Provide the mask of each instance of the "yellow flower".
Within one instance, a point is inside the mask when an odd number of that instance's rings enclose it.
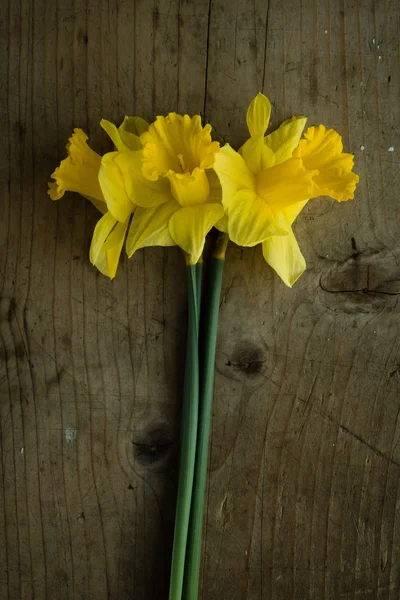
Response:
[[[56,182],[49,183],[49,195],[54,200],[60,199],[66,190],[76,192],[89,199],[104,216],[97,223],[93,236],[90,251],[91,262],[105,275],[111,278],[115,277],[122,248],[128,227],[130,212],[121,223],[115,213],[121,214],[116,210],[108,210],[106,199],[108,189],[107,182],[99,182],[99,176],[101,169],[102,157],[91,149],[87,143],[88,136],[80,129],[75,129],[73,134],[67,146],[68,155],[52,175]],[[102,121],[102,125],[113,141],[116,147],[129,149],[141,147],[138,135],[148,126],[143,120],[136,117],[126,117],[119,129],[107,121]],[[126,194],[123,184],[121,180],[114,186],[117,190],[117,197],[125,199]]]
[[[236,152],[228,145],[224,146],[216,158],[215,169],[222,185],[223,203],[226,214],[216,226],[222,231],[228,232],[232,241],[243,246],[253,246],[262,242],[264,258],[290,288],[304,271],[306,265],[291,227],[294,221],[309,199],[324,194],[341,201],[353,198],[358,176],[352,172],[353,156],[342,152],[343,146],[339,134],[322,126],[308,128],[304,139],[300,140],[306,121],[305,117],[295,117],[284,122],[276,131],[264,137],[270,119],[271,105],[265,96],[259,93],[249,106],[247,114],[247,123],[251,138]]]
[[[221,188],[213,168],[220,144],[211,141],[211,126],[202,127],[200,116],[191,117],[171,113],[166,117],[158,117],[140,137],[144,149],[139,152],[115,152],[113,160],[122,173],[128,197],[137,207],[133,216],[127,239],[127,252],[129,257],[139,248],[151,245],[179,245],[188,255],[190,264],[197,263],[203,251],[206,235],[224,213],[221,201]]]

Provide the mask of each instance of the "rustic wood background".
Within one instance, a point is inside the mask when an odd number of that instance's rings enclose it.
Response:
[[[400,254],[399,185],[400,117],[399,4],[397,0],[60,0],[16,0],[0,3],[1,218],[0,223],[1,346],[0,599],[103,600],[154,600],[167,598],[176,486],[181,386],[185,338],[185,271],[177,249],[148,249],[123,262],[113,283],[97,273],[88,260],[89,242],[98,214],[84,199],[72,194],[53,204],[46,194],[48,177],[65,153],[64,145],[74,126],[85,128],[98,152],[111,148],[98,124],[102,116],[118,123],[126,112],[150,119],[169,111],[200,113],[214,126],[217,138],[237,146],[246,138],[245,111],[253,96],[261,89],[273,102],[273,126],[293,114],[308,114],[310,124],[324,123],[342,132],[346,149],[354,152],[361,180],[355,201],[340,205],[328,199],[314,200],[297,220],[296,229],[309,269],[291,291],[286,288],[263,261],[260,249],[229,248],[223,288],[201,588],[203,600],[332,599],[398,599],[400,594],[400,359],[399,334]]]

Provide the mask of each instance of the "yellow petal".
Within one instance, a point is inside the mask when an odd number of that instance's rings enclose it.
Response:
[[[258,93],[249,106],[246,118],[247,124],[251,137],[255,138],[264,136],[265,131],[267,130],[270,119],[271,109],[271,105],[268,99],[262,94]]]
[[[222,200],[222,190],[220,181],[217,174],[214,169],[208,169],[206,172],[210,187],[210,192],[208,202],[221,204]],[[225,214],[220,220],[215,223],[215,227],[221,231],[228,233],[228,224],[227,215]]]
[[[95,264],[106,240],[116,225],[118,221],[112,216],[110,212],[107,212],[97,223],[93,235],[90,250],[90,261]]]
[[[104,275],[108,277],[113,280],[116,274],[119,262],[124,241],[124,237],[121,236],[119,243],[112,248],[104,253],[103,252],[95,265],[98,270]],[[124,224],[120,224],[121,226]]]
[[[48,193],[53,200],[59,199],[63,196],[65,191],[69,191],[76,192],[84,196],[88,196],[96,200],[105,201],[98,180],[98,174],[102,158],[87,145],[87,135],[80,129],[76,128],[67,145],[68,157],[62,161],[60,165],[51,176],[56,181],[49,183]]]
[[[105,252],[101,252],[98,256],[98,257],[95,263],[92,263],[98,270],[100,273],[106,276],[111,278],[109,273],[106,254]]]
[[[288,222],[291,226],[299,214],[303,209],[308,202],[308,200],[305,200],[289,206],[283,209],[283,213],[287,222]]]
[[[204,170],[196,168],[190,173],[176,173],[170,170],[167,175],[171,185],[171,192],[176,201],[182,206],[188,206],[207,202],[210,192],[210,187],[208,179]]]
[[[126,250],[129,257],[131,257],[135,251],[141,248],[149,246],[173,246],[175,243],[169,233],[169,223],[172,216],[179,208],[179,206],[174,199],[159,206],[151,208],[145,208],[137,207],[135,211],[127,237]]]
[[[264,138],[261,137],[257,138],[251,138],[243,145],[238,153],[242,156],[251,172],[255,175],[261,171],[274,165],[276,161],[274,153],[264,142]]]
[[[128,150],[137,151],[142,149],[142,145],[139,137],[136,135],[126,131],[122,130],[119,127],[119,131],[122,143],[124,144],[124,149]]]
[[[104,214],[108,211],[107,204],[103,201],[97,200],[88,196],[84,196],[86,199],[90,201],[97,210],[103,214]]]
[[[90,249],[90,260],[101,273],[113,279],[116,273],[122,248],[124,242],[129,221],[129,218],[125,223],[121,223],[115,220],[110,213],[106,213],[99,221],[96,226],[94,232]]]
[[[274,236],[269,238],[262,243],[263,253],[264,257],[268,264],[272,267],[287,286],[291,287],[306,269],[306,265],[305,260],[299,248],[298,243],[290,226],[287,236]]]
[[[117,221],[116,225],[109,235],[104,243],[102,250],[107,252],[111,250],[120,244],[122,238],[123,242],[125,238],[125,233],[126,233],[130,218],[129,218],[123,223]]]
[[[254,246],[272,235],[286,235],[285,231],[276,225],[275,218],[273,213],[267,203],[254,192],[250,190],[238,190],[231,198],[229,203],[226,208],[228,220],[228,230],[230,239],[235,243],[241,246]]]
[[[116,149],[121,151],[121,150],[125,149],[125,145],[123,143],[119,132],[116,126],[108,120],[103,119],[100,121],[100,125],[103,129],[108,135],[111,139]]]
[[[353,155],[342,152],[343,148],[342,138],[337,132],[331,129],[327,130],[324,126],[310,127],[305,134],[305,139],[301,140],[299,146],[292,155],[301,157],[306,168],[316,170],[314,178],[314,188],[311,196],[327,195],[339,201],[343,201],[354,198],[355,189],[359,179],[358,175],[352,172],[354,161]]]
[[[112,123],[104,119],[103,118],[100,122],[101,127],[105,130],[113,142],[115,147],[118,151],[129,150],[140,150],[142,147],[139,136],[129,132],[122,128],[122,124],[119,129]]]
[[[183,249],[189,256],[189,264],[196,264],[199,260],[203,251],[206,235],[220,218],[222,218],[224,211],[221,204],[201,204],[197,205],[184,207],[175,212],[169,222],[169,228],[170,234],[175,243]]]
[[[307,170],[304,166],[301,159],[295,158],[291,158],[283,163],[274,166],[261,172],[256,178],[257,192],[268,204],[274,210],[281,210],[286,207],[311,198],[313,187],[313,177],[315,172]]]
[[[229,233],[228,218],[229,217],[225,214],[220,220],[216,222],[215,227],[217,229],[222,232],[227,233]]]
[[[122,249],[124,243],[129,222],[129,218],[125,223],[118,223],[115,228],[115,229],[111,235],[115,233],[114,242],[113,246],[108,248],[105,252],[105,257],[107,268],[107,273],[104,273],[112,279],[115,277],[119,262]],[[108,243],[107,239],[106,246]]]
[[[124,132],[132,134],[139,137],[143,133],[148,130],[150,124],[140,117],[134,116],[125,116],[123,123],[120,125],[119,129],[120,133]]]
[[[141,135],[141,141],[144,147],[143,152],[143,173],[148,180],[156,180],[160,177],[166,176],[169,171],[177,173],[190,173],[197,167],[201,169],[213,168],[215,156],[219,149],[219,142],[211,142],[211,125],[202,126],[200,116],[196,115],[191,118],[187,115],[182,116],[171,112],[167,117],[157,117],[156,121],[150,125],[148,130]]]
[[[134,204],[147,208],[156,206],[172,199],[171,188],[169,181],[165,178],[161,178],[156,181],[150,181],[143,176],[142,169],[142,152],[134,151],[130,152],[120,152],[114,159],[122,174],[127,195]]]
[[[292,117],[292,118],[283,122],[278,129],[267,136],[264,141],[267,146],[275,153],[275,164],[278,164],[287,160],[292,157],[293,152],[298,145],[307,120],[306,117]]]
[[[220,181],[217,174],[214,169],[207,169],[205,172],[208,180],[209,186],[209,192],[208,203],[221,203],[222,199],[222,190]]]
[[[223,205],[228,205],[231,197],[240,189],[249,189],[255,191],[255,181],[253,175],[247,166],[242,156],[241,156],[227,144],[226,144],[216,156],[215,164],[214,168],[220,181],[222,189]]]
[[[121,153],[117,152],[113,152],[103,155],[99,174],[99,181],[108,209],[115,218],[121,222],[125,222],[134,209],[134,205],[127,193],[123,174],[116,160]]]

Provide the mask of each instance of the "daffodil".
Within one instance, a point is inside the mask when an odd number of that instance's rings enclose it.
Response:
[[[351,154],[343,153],[343,145],[340,135],[333,130],[328,130],[322,125],[310,128],[306,131],[304,139],[300,140],[306,121],[306,117],[294,117],[286,121],[274,132],[265,136],[270,119],[271,107],[269,100],[263,94],[258,94],[247,110],[247,123],[251,138],[236,153],[227,143],[216,156],[215,169],[221,182],[226,216],[216,225],[220,230],[228,233],[231,240],[241,246],[254,246],[262,242],[263,254],[265,259],[290,288],[307,267],[292,229],[292,224],[309,199],[322,195],[328,195],[339,201],[353,199],[358,177],[352,170],[354,162]]]
[[[166,117],[158,117],[140,137],[143,150],[118,150],[103,157],[99,180],[110,212],[122,222],[130,210],[129,202],[136,206],[127,237],[126,249],[129,257],[139,248],[154,245],[168,246],[179,245],[188,256],[188,264],[196,264],[202,253],[207,233],[222,218],[224,211],[221,200],[222,194],[218,178],[213,169],[220,144],[211,140],[211,125],[202,126],[199,114],[193,117],[171,113]],[[128,200],[120,198],[114,185],[120,187],[123,183]]]
[[[49,195],[54,200],[60,199],[66,191],[76,192],[87,198],[103,215],[95,227],[90,250],[90,261],[104,274],[111,278],[115,277],[122,248],[125,240],[131,214],[134,208],[126,194],[121,176],[114,184],[113,190],[117,190],[116,199],[126,207],[129,202],[129,211],[124,211],[124,218],[121,219],[121,210],[115,209],[113,199],[108,193],[110,185],[107,177],[98,177],[103,173],[102,161],[107,158],[103,158],[88,146],[87,142],[88,138],[82,129],[75,128],[67,146],[68,155],[56,169],[52,175],[54,182],[49,183]],[[104,120],[100,123],[112,140],[117,148],[128,150],[141,148],[139,136],[149,125],[139,117],[125,117],[124,121],[118,129],[110,122]]]

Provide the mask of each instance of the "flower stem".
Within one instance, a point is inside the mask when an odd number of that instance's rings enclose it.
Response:
[[[179,478],[176,511],[169,596],[169,600],[182,600],[182,594],[185,560],[192,494],[195,461],[198,415],[199,382],[198,351],[198,316],[197,297],[198,291],[195,265],[187,265],[188,283],[188,329],[182,415]]]
[[[196,453],[196,459],[188,540],[185,567],[184,592],[184,600],[197,600],[200,569],[201,550],[202,546],[203,514],[207,474],[208,452],[211,422],[218,320],[223,272],[225,261],[225,254],[228,238],[225,233],[218,238],[209,269],[205,287],[204,306],[201,317],[200,340],[200,387],[199,418]]]
[[[203,263],[202,258],[196,265],[196,285],[197,307],[197,313],[198,339],[199,337],[200,318],[201,306],[202,283]]]

